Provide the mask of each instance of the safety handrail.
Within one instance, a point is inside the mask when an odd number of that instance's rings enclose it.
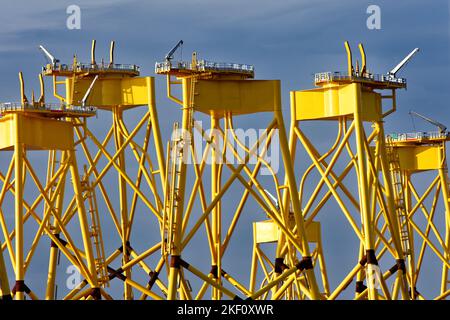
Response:
[[[74,64],[66,64],[48,65],[44,67],[44,71],[99,71],[97,70],[104,71],[108,71],[112,70],[125,71],[140,72],[140,67],[136,65],[132,64],[121,64],[99,63],[94,64],[88,63],[77,63],[74,68]]]
[[[172,61],[156,62],[155,67],[155,73],[167,72],[173,69],[182,70],[212,71],[225,72],[236,72],[252,74],[254,73],[254,66],[247,64],[231,63],[215,62],[204,60],[198,60],[194,69],[192,63],[183,61]]]
[[[367,80],[379,82],[383,82],[399,84],[406,84],[406,78],[396,78],[390,75],[379,74],[375,74],[367,73],[363,75],[354,75],[350,76],[342,72],[322,72],[320,73],[316,73],[314,79],[315,79],[315,83],[336,81],[359,80]]]
[[[46,103],[41,106],[37,106],[30,104],[23,104],[19,102],[5,102],[0,104],[0,114],[5,112],[18,111],[24,111],[28,110],[33,111],[49,111],[77,113],[90,114],[95,115],[97,111],[97,107],[87,106],[76,106],[54,103]]]
[[[394,142],[409,141],[414,140],[435,139],[445,139],[450,136],[450,132],[445,132],[431,131],[429,132],[423,132],[401,133],[394,133],[388,134],[385,139],[389,142]]]

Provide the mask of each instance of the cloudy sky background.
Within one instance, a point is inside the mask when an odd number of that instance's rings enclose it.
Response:
[[[400,74],[408,79],[408,90],[398,93],[398,111],[386,120],[386,131],[435,130],[432,126],[417,120],[413,123],[407,112],[411,109],[437,119],[445,124],[450,124],[450,116],[447,110],[450,95],[448,74],[450,70],[449,30],[449,4],[446,0],[424,1],[371,1],[351,0],[343,1],[321,0],[302,1],[236,0],[224,1],[182,0],[148,1],[111,0],[89,1],[29,1],[17,0],[2,3],[0,14],[0,101],[19,101],[18,71],[23,71],[29,97],[31,88],[38,89],[37,75],[45,61],[37,46],[42,43],[63,62],[69,62],[75,52],[81,61],[89,61],[90,41],[97,38],[97,60],[104,56],[107,61],[110,40],[116,40],[116,62],[140,65],[142,75],[153,75],[155,61],[162,60],[167,51],[180,39],[184,39],[183,56],[186,60],[194,49],[202,59],[225,61],[254,64],[257,79],[282,79],[283,106],[289,124],[289,91],[312,88],[314,72],[346,70],[346,59],[343,41],[350,40],[356,60],[358,42],[364,42],[369,69],[376,73],[386,73],[416,46],[422,50]],[[181,119],[181,114],[173,103],[165,98],[165,78],[157,77],[156,90],[158,111],[164,140],[168,139],[173,122]],[[80,30],[66,29],[66,7],[72,4],[79,5],[82,13]],[[373,3],[381,7],[381,30],[370,30],[366,27],[367,7]],[[325,235],[330,243],[329,259],[337,268],[342,255],[334,251],[333,241],[341,238],[344,230],[333,229],[333,235]],[[318,146],[329,145],[329,136],[321,130],[310,127]],[[40,278],[39,271],[47,272],[45,258],[30,277]],[[348,270],[342,266],[341,274],[332,279],[332,286]],[[249,126],[260,120],[250,119],[245,123]],[[432,286],[423,283],[424,291],[429,292]],[[49,78],[47,82],[47,95],[51,96]],[[101,131],[101,126],[98,122],[91,125]],[[355,261],[351,261],[345,266],[350,267]]]

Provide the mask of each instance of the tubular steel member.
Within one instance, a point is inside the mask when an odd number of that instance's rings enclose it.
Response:
[[[384,137],[383,119],[396,110],[395,90],[406,88],[406,80],[392,76],[374,75],[367,70],[365,48],[360,44],[362,67],[354,69],[350,46],[346,41],[347,61],[348,69],[347,74],[326,72],[315,75],[316,89],[291,92],[291,116],[290,145],[291,155],[294,159],[300,156],[297,141],[313,162],[301,176],[299,192],[301,207],[306,228],[311,225],[330,199],[334,199],[350,225],[361,245],[355,249],[355,256],[360,262],[326,298],[336,299],[356,276],[356,289],[358,298],[365,297],[372,299],[391,299],[391,294],[386,282],[392,274],[397,272],[396,284],[400,288],[404,299],[409,299],[407,288],[404,250],[402,245],[397,206]],[[308,121],[320,121],[337,122],[339,130],[335,142],[327,152],[321,154],[299,125]],[[379,265],[379,260],[387,251],[397,261],[392,273],[382,274]],[[353,168],[355,170],[358,188],[358,195],[354,197],[345,181]],[[392,104],[387,110],[383,110],[382,100],[391,100]],[[316,182],[312,180],[314,168],[321,178]],[[373,130],[368,132],[365,127],[364,123],[372,123]],[[351,136],[355,137],[356,153],[352,150]],[[277,255],[281,253],[284,245],[282,241],[278,244]],[[376,90],[390,90],[390,95],[383,95]],[[338,175],[335,168],[343,165],[344,171]],[[343,153],[345,149],[350,159],[345,160]],[[325,185],[329,190],[322,190]],[[357,218],[362,222],[357,224]],[[363,283],[365,278],[367,287]]]
[[[51,245],[50,252],[48,272],[46,293],[45,300],[52,300],[56,298],[56,285],[57,267],[60,253],[59,249],[57,245]],[[55,150],[51,150],[49,153],[47,169],[47,176],[46,180],[48,185],[57,170],[57,166],[58,160],[57,161],[58,154]],[[57,214],[59,219],[61,218],[62,214],[62,210],[64,198],[64,189],[60,189],[57,193],[55,188],[53,188],[49,191],[50,197],[56,192],[56,199],[54,203],[55,214]],[[58,219],[53,219],[53,224],[51,225],[52,231],[56,234],[60,234],[61,230],[58,226]],[[60,163],[65,163],[65,154],[60,154]],[[64,176],[61,180],[61,184],[65,185],[66,181]]]
[[[432,279],[437,279],[435,271],[431,277],[423,271],[433,262],[431,258],[425,259],[425,251],[429,248],[438,263],[442,264],[442,272],[439,278],[440,290],[431,293],[435,299],[445,299],[449,294],[450,244],[449,240],[450,226],[450,198],[448,170],[446,152],[446,144],[450,137],[444,126],[438,122],[422,116],[424,120],[434,124],[439,128],[439,132],[419,132],[406,134],[398,133],[388,134],[386,141],[391,158],[396,159],[397,171],[392,164],[392,175],[398,174],[400,192],[403,196],[405,218],[400,220],[402,233],[402,239],[408,246],[410,253],[408,257],[408,278],[410,285],[409,293],[412,299],[425,299],[424,294],[420,292],[420,287],[424,280],[429,283]],[[433,172],[437,173],[429,184],[424,183],[424,176]],[[427,223],[420,222],[424,219],[418,216],[421,211]],[[446,228],[438,228],[443,221]]]
[[[250,291],[254,292],[256,283],[256,276],[258,272],[258,267],[260,267],[264,274],[263,282],[261,288],[267,283],[284,272],[289,267],[284,263],[286,255],[290,261],[293,252],[285,253],[289,248],[288,243],[283,242],[284,246],[273,264],[268,254],[264,252],[263,244],[267,244],[271,243],[276,245],[280,240],[280,230],[274,222],[270,220],[254,222],[253,227],[254,242],[252,260],[252,269],[250,283]],[[316,246],[314,250],[311,254],[315,266],[318,262],[321,275],[323,288],[323,294],[326,296],[330,294],[329,284],[322,243],[320,222],[312,222],[306,229],[306,236],[309,243]],[[300,289],[307,287],[307,281],[304,276],[293,276],[282,286],[278,288],[274,287],[272,293],[272,299],[283,299],[290,300],[312,298]],[[267,271],[271,269],[274,271]],[[269,292],[265,294],[268,296]]]
[[[132,279],[132,271],[139,265],[148,278],[153,271],[143,260],[157,251],[147,251],[144,256],[135,253],[132,244],[135,239],[132,232],[136,219],[152,222],[147,226],[151,231],[153,227],[154,234],[159,234],[163,213],[163,199],[160,194],[165,186],[165,160],[155,102],[154,77],[139,77],[139,66],[116,64],[114,58],[115,43],[111,41],[109,63],[98,63],[95,57],[95,41],[93,41],[91,52],[91,64],[79,63],[75,57],[72,65],[50,64],[44,67],[43,75],[53,76],[55,97],[72,105],[90,105],[111,114],[112,122],[103,124],[108,129],[105,137],[101,138],[78,119],[74,119],[76,133],[80,140],[80,144],[83,154],[82,158],[87,167],[84,179],[88,180],[90,190],[87,194],[91,197],[95,194],[101,195],[101,200],[95,202],[109,214],[117,233],[112,235],[120,246],[121,255],[112,254],[109,258],[99,258],[99,270],[110,270],[109,280],[118,279],[124,281],[124,299],[133,299],[134,291],[156,298],[160,296]],[[110,188],[110,174],[117,174],[118,183],[116,188]],[[140,121],[125,121],[125,114],[139,114]],[[152,279],[164,295],[168,289],[160,280]],[[121,266],[117,270],[109,265],[121,256]],[[153,216],[155,221],[148,218],[148,214],[141,216],[136,213],[149,210]],[[57,90],[61,85],[65,86],[65,96],[61,96]],[[70,296],[77,296],[81,289],[70,292]],[[98,253],[102,252],[102,242],[97,238],[99,245]],[[160,238],[150,239],[159,245]],[[119,206],[114,206],[116,193]],[[104,245],[106,251],[111,250],[110,246]],[[66,78],[62,82],[59,77]],[[146,110],[138,107],[145,106]]]
[[[0,148],[4,157],[9,150],[14,152],[5,175],[0,173],[2,184],[0,195],[0,222],[5,241],[0,248],[1,253],[7,249],[16,280],[11,292],[15,299],[23,300],[26,294],[32,299],[38,299],[38,295],[27,286],[25,276],[30,267],[33,257],[37,255],[39,242],[46,236],[50,237],[52,249],[57,246],[64,255],[83,275],[90,286],[87,296],[97,299],[99,290],[92,247],[89,237],[89,230],[84,203],[81,193],[74,148],[73,125],[71,119],[76,117],[85,118],[96,115],[96,109],[91,107],[80,108],[67,105],[56,105],[46,104],[44,100],[44,85],[41,77],[41,95],[38,101],[28,102],[25,95],[22,73],[19,74],[21,89],[21,103],[0,103]],[[28,156],[29,151],[35,150],[47,151],[51,154],[57,151],[63,155],[64,159],[43,185],[39,176],[39,170],[34,169],[32,158]],[[64,212],[61,204],[56,204],[63,190],[69,191],[65,184],[65,177],[70,173],[72,180],[72,192],[75,200]],[[6,277],[4,260],[0,259],[0,270],[2,294],[6,296],[10,295]],[[3,209],[14,201],[14,226],[8,225]],[[26,224],[29,219],[37,223],[37,230],[30,246],[24,242],[24,235],[33,233],[30,223]],[[73,240],[76,233],[67,231],[71,224],[79,224],[82,248]],[[78,214],[78,220],[65,214],[74,206],[74,214]],[[42,218],[36,213],[44,203]],[[27,183],[27,175],[31,178],[31,183]],[[55,220],[52,227],[51,219]]]
[[[5,262],[3,254],[3,250],[0,250],[0,286],[1,300],[11,300],[11,291],[10,289],[8,276]],[[2,243],[0,241],[0,249],[1,247]]]
[[[283,206],[276,207],[264,190],[263,181],[259,177],[262,167],[269,171],[273,185],[267,188],[277,190],[277,198],[281,201],[281,192],[283,188],[292,195],[298,194],[281,110],[280,83],[274,80],[252,80],[255,70],[249,65],[200,61],[194,51],[191,62],[177,62],[170,60],[156,64],[155,72],[167,76],[168,97],[182,106],[182,126],[173,136],[170,150],[171,164],[167,176],[166,200],[163,236],[163,255],[170,257],[168,288],[168,299],[188,299],[195,296],[191,293],[184,271],[188,271],[204,282],[194,298],[201,299],[210,286],[212,299],[221,299],[224,295],[234,299],[244,296],[251,299],[262,299],[265,294],[288,279],[306,279],[306,284],[300,288],[303,294],[313,299],[321,299],[313,270],[311,255],[302,219],[298,219],[291,225],[284,219]],[[230,244],[245,205],[249,202],[249,195],[286,237],[286,242],[296,254],[291,261],[286,261],[289,269],[279,276],[271,278],[267,284],[258,289],[245,286],[224,269],[231,263],[223,257],[230,249]],[[249,145],[239,138],[233,123],[234,116],[271,112],[274,116],[259,138]],[[190,254],[192,239],[199,234],[200,226],[205,227],[211,259],[211,269],[209,274],[194,267],[183,258]],[[288,183],[284,186],[280,185],[276,173],[265,156],[271,143],[277,142],[281,148],[283,164],[288,176]],[[232,184],[238,182],[244,187],[244,191],[226,232],[224,221],[224,198],[234,190]],[[197,113],[210,115],[211,125],[208,131],[204,129],[193,119]],[[283,205],[292,206],[295,216],[300,217],[298,197],[292,196],[292,201]],[[194,132],[198,132],[206,146],[204,152],[198,156],[196,152],[203,147],[193,139]],[[182,84],[183,98],[179,99],[172,94],[172,86]],[[200,217],[193,217],[196,199],[200,200]],[[207,159],[211,160],[210,178],[204,173]],[[211,190],[209,202],[204,190],[209,178]],[[187,179],[188,172],[192,167],[196,180]],[[239,165],[230,163],[230,155]],[[251,280],[257,275],[252,271]],[[250,158],[256,159],[254,166]],[[235,287],[230,291],[229,286]]]

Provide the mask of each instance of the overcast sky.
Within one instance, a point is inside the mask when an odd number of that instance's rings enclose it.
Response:
[[[366,48],[369,68],[378,73],[387,72],[414,47],[421,47],[421,52],[402,73],[409,80],[409,91],[401,95],[400,111],[390,119],[393,126],[408,130],[411,121],[405,120],[405,115],[409,109],[426,111],[431,115],[445,119],[444,101],[448,101],[446,74],[449,68],[449,39],[448,1],[323,1],[209,1],[129,1],[125,0],[105,1],[18,1],[2,3],[0,39],[1,95],[3,100],[18,100],[17,71],[23,70],[29,88],[38,86],[36,75],[45,59],[37,49],[38,44],[43,44],[62,60],[69,59],[75,53],[84,61],[88,61],[91,38],[97,38],[97,56],[107,58],[109,41],[116,40],[116,61],[139,64],[144,74],[152,74],[155,60],[160,60],[176,41],[182,38],[185,42],[184,51],[186,58],[195,49],[201,57],[221,61],[232,61],[255,64],[257,78],[276,78],[282,80],[284,104],[286,109],[289,90],[311,87],[312,83],[311,73],[345,68],[344,40],[349,40],[356,51],[357,42],[363,42]],[[66,25],[66,7],[72,3],[81,6],[81,30],[67,30]],[[369,30],[366,26],[367,15],[366,10],[369,4],[378,4],[381,9],[381,30]],[[164,92],[158,91],[158,99],[164,98]]]
[[[447,110],[450,97],[449,2],[444,0],[373,1],[359,0],[288,0],[284,1],[256,0],[241,1],[171,0],[133,1],[129,0],[61,1],[42,0],[38,1],[15,0],[2,2],[0,13],[0,101],[19,101],[18,71],[24,71],[27,93],[38,89],[37,76],[46,60],[36,47],[42,43],[62,62],[69,62],[75,52],[81,61],[89,61],[91,39],[97,39],[97,57],[108,59],[109,42],[116,39],[116,62],[141,65],[142,75],[153,75],[155,61],[162,60],[167,51],[180,39],[184,39],[183,58],[188,59],[191,52],[196,50],[202,59],[254,64],[257,79],[282,79],[283,103],[287,124],[289,119],[289,91],[312,88],[314,72],[346,70],[346,59],[343,41],[350,40],[356,60],[358,42],[365,44],[368,68],[375,73],[386,73],[414,48],[419,47],[421,52],[398,74],[408,79],[408,90],[399,93],[397,113],[386,119],[386,131],[435,130],[430,125],[417,120],[413,123],[407,112],[412,109],[436,119],[445,124],[450,124],[450,114]],[[164,140],[168,137],[173,121],[182,119],[175,106],[165,98],[165,79],[157,76],[157,104]],[[367,7],[372,4],[381,7],[381,30],[369,30],[366,25]],[[68,30],[66,8],[73,3],[81,8],[81,30]],[[51,96],[50,83],[47,79],[47,95]],[[330,252],[331,260],[338,261],[338,256]],[[316,138],[320,140],[321,136],[318,130]]]

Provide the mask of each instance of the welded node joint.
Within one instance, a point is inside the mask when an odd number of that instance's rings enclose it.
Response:
[[[366,252],[367,264],[378,265],[378,263],[375,252],[373,249],[368,249],[370,250],[366,250]]]
[[[119,279],[123,281],[126,281],[127,277],[124,275],[123,274],[124,271],[123,270],[121,267],[116,270],[109,266],[107,266],[107,269],[109,273],[109,277],[108,275],[109,280],[111,280],[117,277]]]
[[[298,264],[297,262],[296,268],[301,271],[306,270],[313,269],[313,265],[312,258],[309,256],[304,256]]]
[[[89,295],[95,300],[101,300],[101,292],[100,288],[93,288],[89,291],[91,292],[87,295]]]
[[[210,273],[213,277],[213,279],[218,279],[218,266],[216,265],[212,265],[211,268]]]
[[[31,292],[31,291],[27,285],[25,284],[24,280],[16,280],[15,284],[11,292],[14,294],[15,294],[18,292],[24,292],[28,294]]]
[[[365,292],[363,291],[367,289],[367,288],[366,284],[365,286],[363,282],[364,281],[356,281],[355,290],[355,292],[359,294],[360,293]]]
[[[126,255],[129,256],[131,255],[131,251],[133,251],[133,248],[131,246],[129,241],[127,241],[125,245],[126,246],[125,251]],[[123,245],[122,245],[116,250],[121,253],[125,250],[123,250]]]
[[[361,266],[365,266],[367,262],[367,257],[368,256],[364,255],[359,262],[359,263]]]
[[[410,298],[411,296],[412,298],[412,293],[413,291],[416,297],[421,295],[420,293],[415,286],[412,289],[411,286],[408,290]]]
[[[276,258],[275,260],[274,269],[275,273],[280,274],[285,270],[289,268],[288,267],[284,262],[284,258],[280,257],[282,258]]]
[[[154,271],[150,271],[149,274],[150,278],[148,282],[148,285],[151,290],[152,287],[158,279],[159,273],[160,272]]]
[[[170,267],[173,268],[179,269],[182,267],[186,269],[190,268],[189,267],[189,264],[180,258],[182,257],[178,255],[172,255],[170,259]]]
[[[390,274],[393,274],[399,270],[400,270],[404,273],[406,273],[406,267],[404,259],[397,259],[395,265],[389,269]]]
[[[55,238],[57,238],[60,243],[65,247],[67,246],[67,241],[66,241],[61,238],[59,233],[55,234],[54,233]],[[51,240],[51,242],[50,246],[53,248],[58,248],[58,246],[55,241]]]

